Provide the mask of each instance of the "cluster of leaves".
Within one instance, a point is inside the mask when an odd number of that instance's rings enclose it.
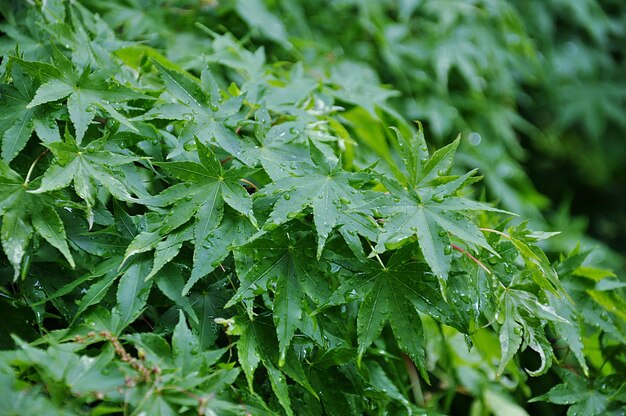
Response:
[[[545,1],[530,8],[525,1],[423,1],[359,0],[326,2],[324,7],[296,0],[265,3],[269,9],[257,19],[250,18],[239,2],[225,3],[248,24],[238,33],[250,32],[269,49],[279,52],[288,44],[300,50],[297,56],[311,65],[326,68],[339,83],[350,78],[354,90],[358,83],[351,75],[358,74],[360,79],[380,78],[402,92],[390,100],[389,105],[406,118],[423,120],[428,135],[441,144],[460,131],[470,139],[460,149],[459,161],[467,168],[479,167],[485,175],[485,190],[506,208],[531,220],[537,228],[563,230],[562,235],[550,241],[547,246],[554,252],[572,250],[580,239],[597,246],[585,233],[587,225],[584,218],[572,217],[568,210],[589,215],[591,233],[620,252],[624,250],[624,200],[619,190],[626,177],[622,142],[626,126],[622,114],[626,85],[623,69],[626,9],[622,3],[609,0],[585,0],[573,4],[559,0]],[[388,161],[393,150],[384,125],[376,116],[356,109],[347,112],[346,119],[361,127],[354,127],[356,136],[362,136],[364,145],[356,157],[368,161],[378,156]],[[606,247],[593,254],[599,258],[607,258],[613,268],[623,268],[626,263],[622,257]],[[368,101],[387,98],[372,91]],[[573,173],[565,177],[558,173],[565,169]]]
[[[625,380],[613,375],[623,369],[626,328],[621,282],[611,274],[582,264],[588,254],[575,251],[553,265],[537,244],[552,234],[531,232],[512,215],[472,196],[478,170],[463,172],[453,166],[461,138],[435,152],[428,148],[421,126],[412,127],[387,102],[396,93],[384,87],[368,66],[344,61],[331,68],[279,60],[305,38],[289,38],[283,24],[260,0],[221,5],[162,2],[149,12],[140,1],[90,3],[103,17],[77,2],[57,0],[35,5],[3,4],[1,83],[0,238],[4,255],[0,260],[0,309],[11,318],[2,323],[0,375],[3,414],[99,414],[318,414],[451,413],[470,398],[474,414],[523,414],[526,401],[547,389],[532,391],[527,380],[557,370],[566,383],[538,397],[559,404],[571,404],[570,413],[619,414]],[[284,49],[268,58],[263,47],[246,46],[217,24],[230,21],[233,31],[247,25]],[[451,65],[438,68],[445,85]]]

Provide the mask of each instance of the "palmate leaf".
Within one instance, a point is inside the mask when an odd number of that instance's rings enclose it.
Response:
[[[256,122],[254,131],[257,144],[244,147],[243,150],[247,158],[259,160],[261,165],[267,174],[274,180],[290,176],[290,172],[296,171],[302,161],[308,159],[309,153],[306,143],[306,137],[303,133],[306,125],[302,120],[284,122],[273,126],[269,112],[260,110],[255,113]]]
[[[274,282],[274,318],[279,344],[279,366],[284,365],[288,349],[297,329],[303,324],[302,317],[304,311],[305,295],[305,288],[311,289],[306,291],[306,295],[314,299],[319,299],[314,288],[324,281],[310,284],[306,281],[322,279],[316,275],[315,267],[316,261],[311,248],[313,241],[310,235],[300,239],[290,238],[279,230],[238,249],[235,256],[240,283],[238,290],[231,300],[227,303],[225,307],[233,306],[236,302],[254,298],[257,292],[267,290]]]
[[[445,301],[437,288],[434,280],[423,263],[407,260],[411,250],[407,248],[399,251],[392,256],[386,265],[373,260],[355,265],[343,265],[353,273],[353,277],[342,283],[333,297],[343,298],[354,290],[363,300],[360,305],[357,320],[358,350],[359,360],[371,344],[377,339],[385,324],[389,322],[399,347],[414,361],[424,378],[428,380],[425,363],[423,331],[418,311],[428,314],[453,326],[460,328],[465,325]]]
[[[473,182],[475,171],[471,171],[462,176],[447,176],[452,167],[454,154],[459,140],[429,155],[420,127],[412,139],[407,139],[397,132],[406,172],[400,179],[407,184],[406,188],[392,178],[381,176],[380,180],[390,193],[383,195],[368,205],[368,209],[384,217],[383,231],[378,238],[376,251],[380,253],[396,248],[416,238],[424,258],[444,289],[446,284],[451,262],[451,236],[459,239],[465,245],[474,250],[482,247],[497,256],[497,254],[487,241],[483,234],[467,214],[472,211],[486,211],[505,212],[480,203],[456,196],[457,192],[468,184]]]
[[[0,106],[3,110],[0,119],[1,154],[3,162],[10,163],[15,157],[26,145],[35,129],[40,139],[44,142],[60,140],[58,128],[52,117],[39,108],[27,108],[28,103],[32,100],[35,92],[32,80],[24,74],[20,66],[14,65],[12,69],[13,84],[0,84]]]
[[[166,172],[182,182],[166,189],[160,194],[142,199],[143,204],[154,207],[172,206],[158,230],[138,234],[126,250],[125,259],[135,254],[156,248],[155,267],[163,265],[177,254],[181,247],[182,242],[193,238],[195,244],[194,253],[194,265],[190,279],[183,289],[183,293],[187,293],[198,279],[211,272],[230,252],[231,246],[243,243],[257,226],[252,207],[252,200],[241,183],[241,179],[255,171],[248,168],[232,168],[225,171],[220,162],[209,148],[196,139],[200,163],[189,161],[158,163]],[[187,224],[191,224],[189,230],[192,234],[168,243],[164,241],[160,242],[163,236]],[[225,203],[234,210],[233,215],[223,220]]]
[[[15,271],[14,278],[18,276],[23,258],[27,251],[29,243],[34,232],[40,235],[50,244],[61,252],[72,268],[75,264],[66,240],[65,228],[53,202],[47,198],[29,193],[27,185],[23,179],[4,162],[0,161],[0,212],[3,216],[0,234],[3,249]]]
[[[133,197],[125,181],[118,179],[126,176],[118,167],[139,160],[139,158],[114,152],[104,149],[105,139],[94,140],[86,146],[81,147],[67,131],[65,137],[65,142],[57,142],[49,143],[48,147],[55,156],[57,163],[51,164],[42,177],[40,187],[29,192],[35,194],[53,191],[67,187],[73,182],[75,192],[85,202],[87,210],[87,219],[91,227],[93,223],[93,209],[96,203],[98,189],[97,184],[104,186],[118,201],[139,202],[137,198]],[[132,191],[138,191],[135,187]]]
[[[153,108],[139,118],[142,119],[159,119],[180,120],[185,123],[178,139],[185,143],[194,139],[194,136],[204,144],[215,143],[236,158],[250,166],[254,165],[255,160],[249,157],[243,151],[243,141],[224,124],[228,121],[233,124],[234,115],[238,112],[243,102],[243,96],[232,97],[227,100],[222,98],[216,83],[208,69],[202,71],[200,82],[189,74],[168,68],[153,59],[153,64],[157,67],[166,88],[166,94],[174,97],[179,103],[172,103],[168,97],[163,103],[159,103]]]
[[[53,65],[47,63],[26,61],[18,58],[12,58],[19,66],[42,82],[31,101],[27,104],[27,108],[34,108],[43,104],[67,98],[67,107],[70,119],[75,129],[76,142],[80,145],[87,129],[95,117],[97,108],[101,108],[112,117],[132,130],[136,130],[132,123],[115,109],[115,103],[122,103],[135,99],[152,99],[150,97],[132,90],[113,81],[111,76],[115,72],[105,67],[92,71],[89,66],[79,69],[53,45]]]
[[[557,372],[564,382],[553,387],[546,394],[532,398],[530,402],[544,401],[562,405],[571,405],[568,410],[567,416],[583,415],[598,416],[608,414],[620,415],[620,409],[623,410],[626,400],[620,390],[623,391],[623,380],[616,374],[604,377],[599,377],[594,381],[588,379],[577,375],[571,371],[563,369],[557,369]]]
[[[314,397],[318,399],[317,394],[311,385],[308,376],[293,349],[288,350],[282,366],[278,365],[279,357],[277,341],[271,320],[263,317],[258,317],[251,322],[242,317],[238,317],[229,333],[240,336],[237,342],[238,359],[248,380],[250,390],[252,390],[254,373],[261,362],[268,371],[271,386],[280,403],[288,414],[293,414],[286,375],[307,390]]]
[[[498,369],[500,375],[508,363],[522,346],[522,340],[524,348],[528,346],[540,356],[540,367],[536,370],[526,370],[530,375],[537,376],[543,374],[549,369],[552,359],[552,348],[545,335],[544,327],[546,323],[571,324],[565,319],[557,314],[553,308],[540,302],[534,294],[525,290],[509,287],[503,290],[499,304],[497,317],[500,324],[499,336],[501,348],[501,359]]]
[[[312,141],[309,141],[310,158],[313,164],[302,163],[299,168],[299,172],[272,182],[258,193],[259,197],[280,195],[273,206],[271,213],[261,230],[261,234],[291,220],[308,207],[312,208],[315,227],[317,234],[317,256],[319,257],[330,234],[337,226],[343,225],[346,232],[363,233],[362,227],[352,227],[351,223],[342,223],[341,217],[353,207],[361,206],[364,202],[362,195],[356,187],[368,176],[348,173],[341,168],[340,163],[332,165]]]

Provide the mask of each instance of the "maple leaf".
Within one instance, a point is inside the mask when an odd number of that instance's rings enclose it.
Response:
[[[548,370],[551,364],[552,347],[546,338],[544,330],[545,323],[549,322],[569,324],[567,320],[557,314],[553,308],[540,302],[536,295],[526,290],[516,288],[512,286],[504,288],[501,294],[498,307],[497,320],[500,325],[499,334],[501,349],[501,360],[498,369],[499,375],[503,372],[507,364],[519,349],[528,346],[540,355],[540,367],[536,370],[526,370],[530,375],[537,376],[543,374]]]
[[[406,259],[410,254],[410,248],[403,248],[392,255],[386,264],[371,259],[365,263],[341,265],[351,272],[352,276],[343,282],[329,300],[331,304],[339,304],[351,293],[357,293],[362,300],[360,304],[357,319],[358,351],[359,359],[380,334],[385,324],[389,322],[399,346],[417,365],[424,378],[428,380],[425,364],[423,329],[418,311],[432,316],[438,320],[443,320],[450,325],[461,328],[464,324],[442,297],[433,278],[423,263]]]
[[[342,169],[339,161],[333,165],[313,142],[309,141],[310,158],[313,164],[305,163],[300,164],[298,172],[272,182],[257,193],[257,197],[278,196],[273,206],[272,211],[262,228],[261,233],[274,229],[292,219],[308,207],[312,207],[315,227],[318,237],[317,256],[320,256],[326,241],[335,227],[342,225],[346,232],[365,234],[362,227],[358,226],[352,227],[348,221],[343,222],[343,217],[352,211],[349,206],[359,206],[365,202],[356,186],[368,179],[368,174],[359,175],[347,172]]]
[[[288,176],[299,168],[302,160],[308,160],[309,152],[307,148],[306,138],[303,132],[305,128],[305,123],[299,120],[286,122],[272,126],[269,112],[260,110],[255,113],[256,120],[254,134],[257,143],[244,147],[243,152],[251,159],[258,159],[262,167],[273,181]]]
[[[249,165],[254,164],[254,159],[247,158],[242,148],[243,141],[224,124],[227,122],[233,125],[234,116],[239,110],[243,102],[243,95],[226,99],[222,97],[216,82],[208,69],[202,71],[200,83],[188,74],[167,68],[153,59],[153,63],[157,68],[166,87],[163,97],[167,97],[164,102],[160,102],[138,119],[158,119],[181,120],[184,124],[178,139],[183,143],[191,141],[195,137],[205,144],[215,143],[234,157]],[[174,157],[179,153],[175,152],[168,157]]]
[[[113,152],[105,149],[106,139],[95,140],[84,146],[80,146],[66,130],[65,142],[56,142],[48,143],[47,147],[51,150],[58,162],[50,165],[42,177],[40,187],[29,192],[36,194],[53,191],[67,187],[73,182],[75,192],[85,202],[87,210],[87,218],[91,228],[93,221],[93,208],[96,204],[98,192],[97,184],[101,185],[117,199],[122,201],[139,202],[139,200],[131,195],[129,187],[123,179],[126,175],[118,167],[138,161],[138,157]],[[135,193],[142,192],[136,188],[132,188]]]
[[[182,242],[192,237],[195,245],[194,254],[194,265],[191,277],[184,290],[185,294],[198,279],[212,271],[227,256],[231,245],[241,243],[257,224],[253,211],[251,198],[241,183],[241,179],[255,171],[247,167],[231,168],[226,171],[210,149],[196,139],[200,163],[192,161],[162,162],[156,164],[166,172],[182,182],[171,186],[159,194],[141,199],[143,203],[154,208],[172,206],[157,230],[146,231],[137,235],[126,250],[125,259],[135,254],[155,248],[168,251],[160,261],[163,265],[172,258],[180,249]],[[173,239],[170,243],[161,241],[163,236],[188,223],[193,219],[194,223],[190,226],[188,238]],[[222,221],[225,203],[237,213],[230,218]],[[244,219],[237,219],[238,214],[242,215]]]
[[[571,405],[567,412],[567,416],[584,415],[596,416],[608,414],[619,414],[626,401],[622,392],[624,387],[623,380],[616,374],[602,377],[592,380],[577,375],[573,372],[565,369],[557,368],[556,371],[564,382],[553,387],[545,394],[532,398],[530,402],[544,401],[562,405]]]
[[[0,105],[3,109],[0,119],[0,131],[2,151],[1,155],[3,161],[9,164],[26,145],[34,130],[43,142],[61,141],[58,128],[52,117],[40,108],[29,108],[28,104],[33,98],[35,91],[33,80],[25,75],[19,65],[13,65],[11,74],[13,83],[0,85]]]
[[[306,296],[317,300],[321,300],[318,277],[315,271],[316,261],[311,248],[313,241],[310,235],[300,238],[291,237],[278,230],[237,249],[235,256],[240,283],[236,293],[225,306],[229,307],[240,301],[252,299],[258,291],[275,284],[274,295],[274,317],[279,345],[279,365],[283,366],[289,346],[297,328],[302,325],[302,318]]]
[[[76,143],[80,145],[87,129],[95,117],[97,108],[101,108],[113,118],[134,131],[136,130],[132,123],[115,108],[115,103],[122,103],[129,100],[151,98],[111,81],[114,70],[108,66],[92,71],[88,65],[78,71],[73,63],[53,45],[52,52],[54,65],[42,62],[32,61],[26,61],[19,58],[11,58],[14,62],[21,66],[24,70],[43,82],[37,90],[32,100],[28,103],[27,108],[33,108],[43,104],[67,98],[67,109],[75,130]]]
[[[474,249],[483,248],[496,255],[496,253],[467,213],[476,210],[504,212],[484,204],[456,196],[457,192],[468,184],[474,182],[475,169],[462,176],[447,176],[452,168],[454,153],[459,143],[458,139],[451,144],[429,155],[420,125],[418,132],[408,139],[397,133],[406,173],[400,174],[400,178],[407,184],[406,188],[392,178],[380,175],[381,183],[389,190],[389,195],[382,195],[368,205],[366,210],[384,217],[383,231],[378,237],[376,252],[381,253],[417,239],[421,251],[427,263],[440,282],[443,291],[445,288],[451,262],[451,236],[458,238],[466,245]]]
[[[51,245],[61,252],[71,267],[75,265],[66,240],[65,228],[61,219],[56,210],[56,205],[54,201],[45,197],[36,196],[28,192],[28,183],[19,174],[14,171],[4,162],[0,161],[0,213],[2,217],[2,224],[0,232],[2,247],[14,270],[14,280],[18,277],[24,256],[29,252],[28,246],[34,233],[38,234]]]

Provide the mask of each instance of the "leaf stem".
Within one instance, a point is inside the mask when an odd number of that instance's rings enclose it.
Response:
[[[498,230],[493,229],[489,228],[479,228],[479,230],[487,232],[495,233],[500,235],[508,239],[511,239],[511,236],[505,233]]]
[[[240,178],[239,180],[244,183],[250,186],[254,189],[255,192],[258,191],[258,187],[253,183],[243,178]]]
[[[370,247],[375,257],[376,258],[383,269],[386,269],[386,266],[385,266],[377,252],[376,252],[374,248],[369,240],[367,240],[368,244]]]
[[[27,173],[27,175],[24,182],[24,186],[27,186],[29,182],[30,178],[35,166],[40,159],[49,151],[49,149],[45,149],[33,162],[30,167]]]
[[[467,256],[479,266],[489,275],[493,274],[492,273],[483,263],[467,251],[460,247],[456,245],[452,244],[451,247],[455,250],[460,252]]]

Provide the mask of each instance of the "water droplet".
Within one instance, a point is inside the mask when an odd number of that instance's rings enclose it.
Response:
[[[443,176],[446,175],[447,171],[443,169],[439,170],[437,171],[439,172],[437,172],[439,176]]]
[[[444,248],[444,252],[446,255],[450,255],[452,253],[452,249],[451,245],[446,245]]]
[[[474,146],[478,146],[481,142],[482,138],[481,139],[481,135],[476,132],[473,132],[469,134],[468,139],[469,143]]]
[[[439,203],[443,202],[444,198],[444,197],[439,194],[437,194],[432,196],[432,200],[438,203]]]
[[[283,195],[284,200],[285,199],[286,200],[290,200],[290,194],[286,193]]]

